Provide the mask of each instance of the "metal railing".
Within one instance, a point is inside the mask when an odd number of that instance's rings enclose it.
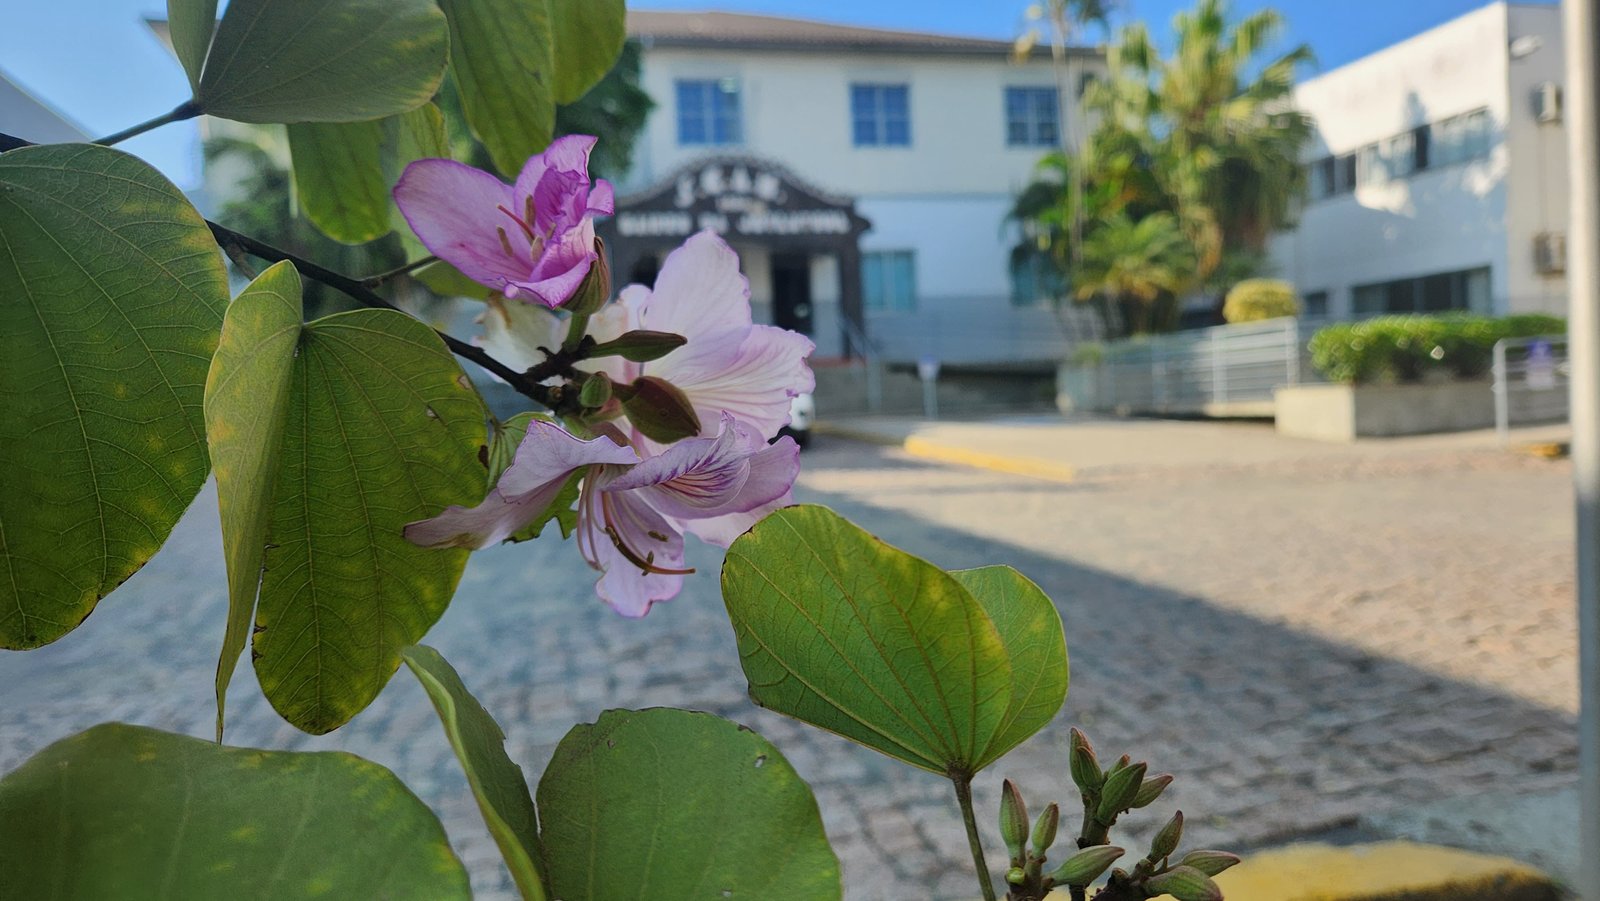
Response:
[[[1496,428],[1503,442],[1513,426],[1566,421],[1570,412],[1569,393],[1570,368],[1567,339],[1564,335],[1501,339],[1494,346],[1492,367]]]
[[[1317,380],[1306,349],[1311,334],[1321,325],[1294,318],[1282,318],[1263,322],[1220,326],[1107,344],[1098,361],[1075,367],[1068,365],[1062,371],[1061,388],[1080,408],[1103,411],[1268,415],[1275,388]]]
[[[840,316],[841,325],[851,351],[862,359],[865,371],[865,381],[866,401],[868,411],[874,413],[881,412],[883,405],[883,377],[884,367],[881,348],[850,315]]]

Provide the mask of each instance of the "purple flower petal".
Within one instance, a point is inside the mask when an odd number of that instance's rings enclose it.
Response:
[[[511,188],[489,173],[447,159],[424,159],[409,164],[393,191],[394,200],[419,240],[435,255],[454,266],[471,279],[499,290],[510,280],[526,278],[533,265],[529,239],[502,207],[511,209]],[[500,239],[501,230],[506,233],[506,241]]]
[[[614,214],[615,208],[614,189],[610,182],[603,179],[596,179],[588,197],[587,211],[590,215],[609,216]]]

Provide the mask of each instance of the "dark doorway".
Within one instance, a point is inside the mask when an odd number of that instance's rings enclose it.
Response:
[[[771,270],[774,325],[808,335],[813,333],[813,309],[810,279],[810,257],[804,254],[778,253],[771,256]]]
[[[652,254],[647,254],[638,258],[632,266],[627,279],[623,284],[640,284],[648,287],[653,286],[659,272],[660,264],[659,258]]]

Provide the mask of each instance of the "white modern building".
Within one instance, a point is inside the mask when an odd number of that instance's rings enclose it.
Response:
[[[1071,337],[1028,272],[1012,272],[1009,254],[1018,237],[1005,215],[1042,154],[1084,133],[1077,99],[1085,80],[1105,71],[1099,50],[1073,50],[1063,80],[1073,97],[1059,105],[1056,74],[1046,50],[1015,63],[1011,42],[843,26],[755,15],[631,11],[628,30],[641,43],[644,86],[657,104],[636,149],[634,167],[619,187],[618,215],[606,230],[619,280],[650,278],[662,254],[698,228],[715,227],[740,251],[759,317],[813,335],[821,358],[844,355],[864,331],[890,361],[935,357],[946,363],[1008,363],[1059,359]]]
[[[1270,252],[1279,276],[1291,280],[1302,295],[1308,315],[1344,318],[1378,314],[1467,310],[1495,314],[1566,311],[1565,242],[1568,184],[1560,99],[1564,60],[1557,6],[1497,2],[1300,84],[1294,96],[1300,109],[1314,119],[1317,136],[1306,154],[1310,189],[1296,229],[1275,239]]]
[[[90,139],[83,128],[58,110],[26,90],[4,72],[0,70],[0,133],[9,134],[36,143],[82,142]]]

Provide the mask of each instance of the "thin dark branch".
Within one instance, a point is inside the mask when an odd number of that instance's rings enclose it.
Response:
[[[196,100],[190,99],[167,113],[147,121],[98,139],[92,142],[101,145],[110,146],[163,125],[195,117],[202,111]]]
[[[397,277],[401,276],[438,261],[438,257],[430,255],[389,270],[363,279],[360,283],[369,288],[376,288]]]

